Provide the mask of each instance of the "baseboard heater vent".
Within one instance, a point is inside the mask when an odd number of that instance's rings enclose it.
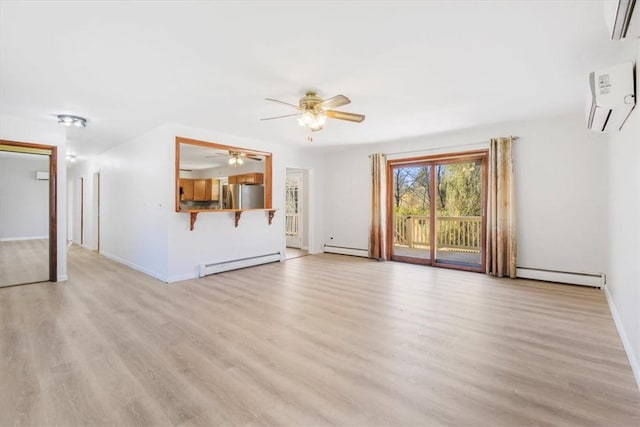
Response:
[[[353,248],[338,246],[324,245],[324,253],[331,253],[344,255],[348,255],[364,257],[368,257],[368,250],[364,249]]]
[[[222,272],[244,268],[269,263],[281,261],[281,254],[279,252],[269,254],[251,257],[208,264],[200,264],[199,276],[201,277]]]
[[[516,270],[516,276],[519,278],[531,279],[545,281],[562,283],[595,287],[602,288],[605,284],[606,280],[605,273],[584,273],[568,272],[551,270],[519,267]]]

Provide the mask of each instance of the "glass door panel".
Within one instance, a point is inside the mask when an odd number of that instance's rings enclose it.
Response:
[[[472,269],[480,269],[482,265],[483,221],[482,222],[483,192],[482,186],[483,178],[482,163],[480,159],[470,161],[451,162],[435,165],[435,183],[434,187],[435,195],[435,264],[443,264]]]
[[[392,259],[421,263],[430,263],[432,249],[430,244],[431,240],[431,165],[427,163],[422,164],[394,165],[391,170],[392,179],[391,198],[393,205],[391,209],[393,229]]]
[[[297,171],[293,172],[287,172],[285,189],[286,191],[285,202],[286,247],[302,248],[302,241],[301,216],[302,212],[301,205],[301,190],[302,172]]]

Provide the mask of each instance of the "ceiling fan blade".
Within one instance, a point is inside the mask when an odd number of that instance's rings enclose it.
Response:
[[[279,103],[282,104],[293,107],[297,109],[300,109],[298,105],[296,105],[282,101],[276,99],[270,98],[265,98],[265,100],[266,100]]]
[[[238,155],[239,156],[249,159],[256,160],[263,160],[258,155],[250,153],[242,152],[241,151],[235,152],[231,151],[230,153],[234,153]]]
[[[350,103],[351,101],[349,98],[343,95],[337,95],[327,99],[318,104],[319,107],[326,110],[327,109],[334,108],[346,105]]]
[[[354,122],[362,122],[365,118],[365,116],[361,114],[351,113],[332,110],[326,110],[327,117],[337,119],[349,121]]]
[[[262,120],[271,120],[276,119],[289,117],[298,116],[301,114],[299,113],[294,113],[296,114],[291,114],[279,116],[273,117],[259,119]]]

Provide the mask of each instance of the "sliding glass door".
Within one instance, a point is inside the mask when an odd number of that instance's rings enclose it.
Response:
[[[435,212],[435,260],[436,264],[447,264],[466,267],[477,268],[482,267],[483,253],[482,239],[483,235],[482,218],[483,205],[482,200],[482,164],[480,160],[456,162],[437,165],[436,185],[437,191],[437,206]]]
[[[424,162],[405,165],[399,165],[392,167],[392,177],[391,196],[393,217],[391,222],[393,226],[393,245],[392,252],[397,260],[408,260],[415,263],[430,264],[432,259],[430,238],[431,234],[431,180],[432,164]]]
[[[484,258],[484,245],[485,163],[486,151],[453,156],[443,156],[415,159],[394,160],[388,162],[389,194],[389,220],[390,259],[400,261],[479,271],[483,270]]]

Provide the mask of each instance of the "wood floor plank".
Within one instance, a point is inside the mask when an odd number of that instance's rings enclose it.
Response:
[[[4,420],[9,425],[31,425],[41,422],[41,389],[34,363],[33,356],[30,350],[28,336],[22,333],[25,328],[23,313],[19,310],[20,305],[18,302],[22,297],[23,292],[16,292],[6,294],[0,294],[0,303],[3,308],[0,312],[0,393],[0,414],[6,414],[5,416],[0,415],[0,425],[5,425]]]
[[[634,426],[640,424],[640,395],[601,290],[521,280],[499,279],[478,274],[328,254],[310,256],[168,285],[75,246],[69,252],[69,283],[0,288],[0,380],[0,425],[175,425],[179,426],[256,425],[439,425]]]
[[[44,282],[49,280],[49,239],[34,239],[28,240],[0,241],[0,287],[27,283]]]

